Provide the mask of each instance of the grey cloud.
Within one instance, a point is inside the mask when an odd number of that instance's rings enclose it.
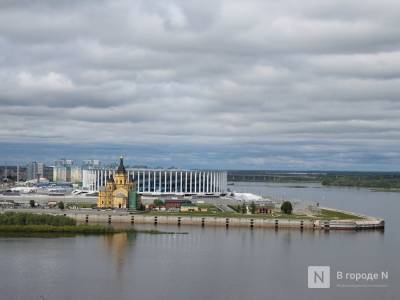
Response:
[[[1,1],[0,8],[0,141],[9,143],[96,144],[103,141],[111,145],[124,145],[133,151],[133,146],[138,145],[167,149],[173,143],[175,153],[167,163],[207,166],[218,162],[220,167],[289,168],[324,168],[391,169],[400,162],[400,125],[398,118],[400,111],[400,73],[398,1],[352,1],[337,1],[329,3],[313,0],[299,2],[287,1],[217,1],[206,4],[201,0],[135,1],[86,1]],[[161,150],[144,159],[153,164],[165,156]],[[144,157],[149,152],[147,147],[140,156]]]

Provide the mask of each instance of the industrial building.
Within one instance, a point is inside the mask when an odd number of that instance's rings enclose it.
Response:
[[[31,161],[27,166],[27,170],[26,172],[27,176],[27,180],[31,180],[41,178],[39,177],[43,177],[44,173],[44,164],[40,162],[35,161]]]

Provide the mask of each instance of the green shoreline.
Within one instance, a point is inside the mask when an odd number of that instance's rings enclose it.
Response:
[[[52,234],[71,235],[75,234],[86,235],[101,235],[123,233],[128,233],[135,234],[139,233],[152,234],[183,234],[185,233],[165,232],[152,229],[146,230],[140,230],[133,228],[115,228],[112,226],[85,224],[77,224],[75,220],[72,218],[64,216],[57,216],[46,214],[39,214],[15,212],[0,213],[0,234],[11,234],[15,233],[28,234]]]
[[[0,233],[45,233],[68,234],[95,235],[102,235],[122,233],[128,233],[135,234],[139,233],[150,234],[188,234],[185,232],[170,232],[160,231],[152,229],[146,230],[139,230],[131,228],[123,229],[115,228],[111,226],[91,225],[79,225],[63,226],[41,225],[0,225]]]
[[[0,225],[0,232],[19,232],[24,233],[28,232],[43,233],[64,233],[87,234],[111,234],[123,232],[129,232],[110,227],[103,226],[97,225],[69,225],[65,226],[43,225]]]

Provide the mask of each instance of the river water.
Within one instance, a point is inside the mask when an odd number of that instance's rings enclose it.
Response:
[[[350,231],[313,231],[234,228],[169,227],[157,226],[162,230],[189,232],[181,235],[118,234],[113,236],[102,236],[50,238],[34,238],[0,237],[0,299],[226,299],[371,299],[400,299],[400,242],[399,233],[400,193],[374,192],[364,189],[322,187],[316,184],[309,184],[302,188],[281,184],[239,183],[229,187],[238,192],[252,192],[276,198],[306,200],[319,202],[324,206],[334,207],[384,218],[386,222],[385,232],[377,231],[354,232]],[[308,289],[307,284],[307,266],[330,266],[330,289]],[[345,274],[386,272],[389,276],[372,282],[336,279],[337,271]]]

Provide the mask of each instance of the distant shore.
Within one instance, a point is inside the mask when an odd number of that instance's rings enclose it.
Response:
[[[295,187],[310,183],[318,183],[324,186],[366,188],[375,189],[381,191],[397,192],[400,191],[400,172],[351,172],[317,171],[313,172],[278,171],[252,171],[232,171],[228,172],[228,186],[233,185],[237,182],[255,182],[274,183],[291,184]]]

